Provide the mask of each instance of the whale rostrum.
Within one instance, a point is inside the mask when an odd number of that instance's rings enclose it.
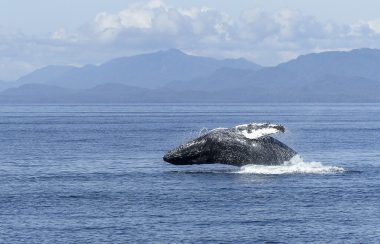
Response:
[[[294,157],[297,153],[285,144],[270,136],[272,134],[286,131],[284,126],[280,125],[265,123],[251,123],[249,124],[239,125],[232,128],[220,128],[214,129],[209,132],[166,153],[163,158],[166,162],[177,165],[208,164],[218,163],[239,166],[250,164],[271,165],[280,165]]]

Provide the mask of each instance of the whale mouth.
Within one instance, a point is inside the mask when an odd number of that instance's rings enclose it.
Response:
[[[190,165],[189,161],[183,160],[179,157],[177,157],[169,153],[168,152],[165,156],[164,154],[163,160],[168,163],[175,165]]]
[[[293,158],[281,165],[252,165],[254,164],[242,166],[238,172],[234,172],[240,174],[247,174],[268,175],[274,175],[297,174],[334,174],[343,173],[347,170],[341,167],[325,165],[319,162],[305,162],[300,155],[293,156]]]
[[[206,141],[205,139],[198,139],[200,140],[193,141],[182,145],[174,149],[169,151],[164,155],[163,160],[166,162],[176,165],[183,165],[202,164],[204,164],[200,162],[207,162],[207,153],[206,155],[207,150],[205,149]]]
[[[177,150],[170,151],[164,155],[163,160],[168,163],[175,165],[184,165],[203,164],[198,162],[203,161],[198,159],[202,158],[197,154],[191,153],[184,153],[180,150],[177,149]]]

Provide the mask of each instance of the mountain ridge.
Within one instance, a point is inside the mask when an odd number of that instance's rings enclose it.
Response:
[[[223,67],[234,67],[255,70],[259,70],[261,66],[243,59],[226,59],[220,60],[211,58],[188,55],[177,49],[169,49],[169,50],[126,57],[121,57],[113,59],[99,65],[87,65],[82,67],[62,66],[48,66],[33,72],[17,80],[15,84],[40,83],[55,85],[67,88],[78,89],[86,89],[104,83],[120,83],[132,86],[137,86],[147,88],[154,88],[175,80],[189,80],[198,77],[206,76]]]
[[[349,51],[334,51],[303,55],[297,58],[273,67],[264,67],[258,68],[253,64],[251,70],[244,65],[252,66],[248,61],[236,59],[232,60],[217,60],[209,58],[188,55],[178,50],[161,51],[149,54],[138,55],[131,59],[127,58],[114,59],[99,66],[88,65],[81,68],[69,67],[67,73],[76,77],[72,82],[105,76],[114,78],[100,83],[95,82],[90,85],[82,87],[61,86],[59,82],[48,82],[36,85],[23,86],[6,90],[0,93],[0,103],[23,101],[28,101],[49,102],[95,102],[118,103],[141,102],[380,102],[380,50],[374,49],[360,49]],[[155,71],[148,74],[143,74],[139,77],[149,77],[157,86],[140,86],[138,82],[129,84],[117,79],[124,76],[134,77],[129,74],[130,70],[123,69],[124,65],[131,67],[131,63],[146,64],[144,72],[150,72],[152,68],[156,67]],[[184,67],[195,62],[197,65],[186,71],[182,70],[169,78],[165,78],[167,73],[166,68]],[[177,74],[193,71],[194,67],[207,67],[194,76],[188,75],[181,76]],[[56,94],[56,98],[47,96],[49,92]],[[83,75],[83,71],[89,71],[88,76]]]

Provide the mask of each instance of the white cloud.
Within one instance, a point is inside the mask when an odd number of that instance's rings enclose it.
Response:
[[[92,34],[101,41],[117,42],[124,38],[127,43],[132,39],[139,40],[143,40],[146,45],[146,39],[150,39],[153,43],[157,39],[161,39],[167,36],[167,39],[173,39],[169,43],[175,42],[182,43],[186,41],[186,38],[190,38],[189,42],[196,38],[200,41],[211,40],[228,39],[230,23],[228,21],[228,16],[211,9],[203,8],[177,9],[166,5],[160,1],[152,1],[145,4],[140,3],[131,5],[130,7],[117,13],[101,13],[97,15],[92,23],[88,28],[92,30]]]
[[[378,19],[374,20],[368,21],[368,25],[370,29],[374,31],[376,34],[380,33],[380,19]]]
[[[356,23],[338,24],[331,22],[322,22],[314,17],[295,10],[285,9],[272,13],[265,12],[258,9],[244,10],[238,18],[234,18],[225,13],[206,7],[176,8],[157,0],[146,2],[139,1],[116,13],[101,12],[94,16],[93,20],[74,31],[61,28],[53,31],[49,36],[37,38],[16,33],[0,31],[0,67],[8,67],[14,65],[15,68],[0,68],[0,79],[15,77],[21,74],[24,66],[25,71],[48,64],[62,64],[66,63],[75,64],[98,63],[114,57],[152,51],[169,48],[178,48],[190,53],[218,57],[245,57],[266,65],[271,65],[288,60],[302,54],[323,50],[344,50],[362,47],[380,48],[380,19],[356,21]]]

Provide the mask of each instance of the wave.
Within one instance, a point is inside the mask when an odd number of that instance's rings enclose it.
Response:
[[[282,165],[271,166],[259,165],[247,165],[240,168],[241,169],[235,173],[244,174],[256,174],[271,175],[294,174],[330,174],[341,173],[345,172],[345,169],[340,167],[324,165],[319,162],[304,162],[301,156],[297,155],[290,160],[290,161],[286,162]]]

